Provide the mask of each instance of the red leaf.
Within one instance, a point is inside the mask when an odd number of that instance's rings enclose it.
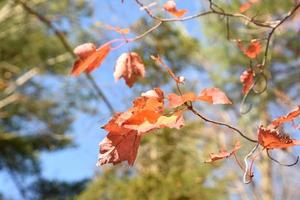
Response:
[[[237,44],[241,51],[248,57],[252,59],[256,58],[259,55],[261,51],[261,46],[260,42],[256,40],[252,40],[246,49],[243,46],[240,40],[239,42],[238,40]]]
[[[85,71],[85,72],[89,73],[99,66],[107,56],[111,50],[111,48],[109,44],[102,45],[100,48],[96,49],[94,44],[89,43],[78,46],[74,49],[74,53],[79,57],[79,59],[75,61],[73,68],[71,72],[71,75],[75,76],[79,76],[81,73]]]
[[[224,149],[220,150],[219,153],[212,153],[208,156],[210,156],[210,159],[205,161],[205,163],[210,163],[215,161],[218,160],[230,157],[233,153],[234,153],[239,149],[240,149],[241,146],[239,141],[238,140],[235,144],[235,145],[232,151],[230,152],[228,152]]]
[[[271,126],[272,125],[275,127],[277,127],[283,123],[287,122],[292,121],[297,117],[300,115],[300,106],[298,106],[297,109],[291,112],[284,116],[281,116],[271,122]]]
[[[98,166],[109,163],[116,164],[117,164],[123,161],[127,161],[129,165],[133,165],[137,155],[138,150],[140,143],[141,136],[138,135],[136,131],[131,131],[124,135],[120,134],[109,133],[99,145],[100,147],[99,156],[98,160],[97,165]]]
[[[174,0],[170,0],[166,2],[163,7],[164,7],[165,10],[171,14],[176,17],[181,17],[187,13],[187,10],[185,9],[179,9],[179,11],[176,7],[176,4]]]
[[[240,80],[243,85],[243,89],[242,90],[243,94],[244,94],[248,93],[250,89],[254,83],[254,78],[255,74],[253,70],[247,70],[245,71],[244,71],[240,77]]]
[[[125,80],[126,84],[130,87],[132,87],[136,80],[138,76],[144,77],[145,75],[145,68],[141,58],[140,57],[137,53],[133,52],[129,53],[123,53],[118,59],[115,68],[114,76],[116,81],[120,79],[122,76]]]
[[[220,90],[221,89],[215,88],[207,88],[203,90],[202,90],[200,94],[197,98],[197,100],[205,101],[209,103],[216,104],[232,104],[232,103],[225,94],[225,93]]]
[[[285,148],[293,146],[300,145],[300,140],[295,140],[290,138],[289,136],[278,129],[277,128],[275,129],[268,127],[269,128],[265,128],[261,125],[258,130],[258,141],[260,145],[267,149],[281,148]]]

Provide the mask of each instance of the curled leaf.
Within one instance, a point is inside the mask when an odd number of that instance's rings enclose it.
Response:
[[[253,70],[247,70],[245,71],[244,71],[240,77],[240,81],[243,85],[243,89],[242,90],[243,94],[244,94],[248,93],[250,89],[254,83],[254,78],[255,74]]]
[[[287,122],[292,121],[297,117],[300,115],[300,106],[298,106],[296,110],[292,111],[286,115],[285,116],[281,116],[272,121],[271,124],[272,125],[276,127],[280,126],[283,123]]]
[[[235,144],[235,145],[231,152],[226,151],[228,150],[223,149],[218,152],[220,153],[210,153],[210,159],[206,160],[205,163],[211,163],[218,160],[230,157],[232,155],[239,149],[240,149],[241,146],[239,141],[238,140]]]
[[[269,127],[266,128],[261,125],[258,130],[258,143],[266,149],[270,149],[279,148],[279,149],[284,148],[300,145],[300,140],[291,139],[288,134],[283,133],[283,132],[281,129]]]
[[[111,50],[111,46],[109,44],[105,44],[100,47],[96,49],[94,44],[90,43],[86,43],[77,47],[74,49],[74,53],[80,58],[74,62],[73,68],[71,72],[71,75],[75,76],[79,76],[82,72],[86,72],[89,73],[98,67],[104,60],[107,56]]]
[[[176,17],[181,17],[187,13],[187,10],[185,9],[178,9],[176,8],[176,4],[174,0],[169,0],[163,5],[165,6],[163,6],[165,10],[171,14]]]
[[[126,84],[130,87],[132,87],[134,83],[135,83],[138,76],[145,77],[145,67],[142,61],[142,60],[138,54],[134,52],[130,52],[132,53],[123,53],[117,60],[117,62],[115,68],[114,76],[116,81],[122,78],[122,76],[125,80]]]

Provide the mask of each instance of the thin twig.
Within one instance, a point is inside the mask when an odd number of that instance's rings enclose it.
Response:
[[[271,40],[272,37],[275,32],[276,29],[281,25],[297,11],[300,7],[300,3],[298,4],[289,11],[286,16],[281,19],[272,29],[268,35],[267,40],[264,56],[263,60],[261,65],[262,65],[263,69],[265,67],[267,58],[268,56],[269,48]]]
[[[284,164],[274,158],[270,155],[269,150],[266,150],[268,158],[269,158],[273,161],[283,166],[285,166],[289,167],[293,166],[297,164],[299,160],[299,156],[297,156],[296,161],[292,162],[294,163],[288,164]]]
[[[222,126],[224,126],[235,131],[236,132],[245,139],[249,141],[254,143],[258,143],[258,141],[254,139],[252,139],[245,135],[238,129],[228,124],[221,122],[209,119],[205,117],[198,112],[192,107],[194,106],[189,106],[188,109],[196,115],[205,121],[211,123],[216,124]]]

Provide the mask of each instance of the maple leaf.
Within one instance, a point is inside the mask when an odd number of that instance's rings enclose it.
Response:
[[[105,44],[100,47],[97,50],[95,45],[91,43],[87,43],[79,46],[74,49],[74,54],[75,54],[80,58],[74,62],[73,68],[71,72],[71,75],[75,76],[79,76],[82,72],[86,72],[89,73],[99,66],[107,56],[111,50],[111,46],[109,44]]]
[[[99,144],[100,150],[99,159],[97,165],[99,166],[108,163],[116,164],[126,160],[130,166],[135,161],[141,137],[155,129],[167,127],[180,129],[184,124],[182,112],[176,112],[175,114],[168,116],[163,116],[164,94],[160,88],[154,88],[154,89],[144,93],[133,102],[133,107],[122,113],[116,113],[103,128],[109,132],[106,138]]]
[[[229,99],[225,94],[225,93],[220,90],[221,89],[215,88],[206,88],[200,92],[200,94],[197,98],[197,100],[199,100],[207,102],[213,104],[232,104],[232,103]]]
[[[283,123],[287,122],[292,121],[297,117],[300,115],[300,106],[298,106],[296,110],[292,111],[286,115],[285,116],[281,116],[272,121],[271,124],[272,125],[275,127],[277,127],[281,125]]]
[[[248,45],[246,49],[239,40],[237,43],[237,44],[241,51],[248,57],[252,59],[256,58],[260,53],[261,51],[261,46],[260,42],[256,40],[252,40],[249,45]]]
[[[285,148],[293,146],[300,145],[300,140],[291,139],[287,134],[283,133],[280,129],[276,128],[272,128],[272,126],[267,126],[269,127],[265,128],[261,125],[258,130],[258,143],[266,149],[283,148]]]
[[[138,54],[134,52],[129,52],[131,53],[123,53],[117,60],[117,62],[115,68],[114,76],[116,81],[122,78],[122,76],[125,80],[126,84],[130,87],[132,87],[136,80],[138,76],[145,77],[145,67],[142,61],[142,60]]]
[[[248,70],[244,71],[240,77],[240,81],[243,85],[242,91],[244,95],[245,94],[248,93],[250,89],[254,83],[254,78],[255,74],[253,70]]]
[[[174,0],[170,0],[166,2],[163,6],[165,10],[171,14],[176,17],[181,17],[187,13],[187,9],[178,9],[176,8],[176,4]]]
[[[235,144],[235,145],[232,151],[230,152],[226,151],[228,150],[222,149],[218,152],[220,153],[211,153],[209,154],[210,158],[211,159],[206,160],[205,163],[211,163],[218,160],[230,157],[232,155],[239,149],[240,149],[241,146],[239,141],[238,140]]]
[[[123,161],[127,161],[129,165],[133,165],[137,155],[138,150],[140,143],[141,136],[136,133],[138,132],[134,131],[131,131],[126,134],[118,134],[110,133],[99,143],[99,147],[100,147],[97,165],[98,166],[109,163],[116,164],[117,164]]]

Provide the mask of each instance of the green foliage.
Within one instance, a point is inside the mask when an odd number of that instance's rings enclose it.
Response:
[[[69,200],[74,199],[74,198],[77,194],[83,190],[88,180],[83,180],[71,183],[66,182],[62,181],[48,180],[44,179],[40,179],[32,184],[30,187],[33,194],[32,199],[55,200]]]

